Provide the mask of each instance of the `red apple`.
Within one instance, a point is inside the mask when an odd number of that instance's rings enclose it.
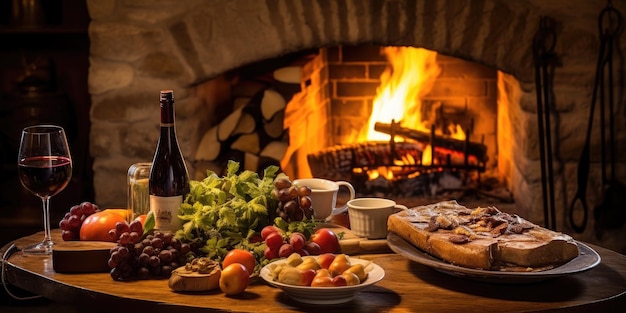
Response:
[[[334,260],[335,259],[335,255],[332,253],[326,253],[318,256],[316,260],[317,262],[321,267],[322,268],[328,269]]]
[[[239,263],[232,263],[223,269],[219,280],[219,284],[220,290],[228,296],[236,295],[241,293],[248,287],[250,280],[250,275],[248,271],[245,266]]]

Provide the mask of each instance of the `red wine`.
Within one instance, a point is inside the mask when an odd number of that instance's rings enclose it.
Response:
[[[72,170],[71,160],[67,157],[55,156],[39,156],[22,159],[18,163],[18,171],[20,180],[23,186],[31,192],[41,197],[50,197],[55,195],[65,188],[70,181]]]
[[[161,122],[160,127],[160,134],[149,177],[150,209],[154,212],[155,218],[155,229],[168,232],[174,232],[180,228],[181,224],[178,217],[180,205],[182,204],[184,198],[189,191],[189,183],[188,174],[185,162],[179,147],[175,131],[174,116],[174,98],[172,90],[163,90],[160,94]]]

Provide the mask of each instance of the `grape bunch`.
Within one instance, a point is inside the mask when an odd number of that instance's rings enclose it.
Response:
[[[289,223],[293,221],[303,221],[305,218],[310,219],[314,213],[310,196],[311,194],[311,188],[307,186],[295,186],[288,178],[282,177],[276,179],[274,182],[274,188],[272,191],[272,196],[279,201],[276,211],[276,215],[281,217],[284,220]]]
[[[276,227],[271,225],[263,228],[261,235],[266,244],[266,247],[264,251],[264,257],[269,260],[277,258],[287,258],[293,253],[297,253],[301,256],[316,255],[320,255],[320,248],[318,244],[307,240],[305,234],[298,232],[293,232],[287,235]]]
[[[59,226],[62,231],[62,239],[65,241],[74,241],[80,239],[80,229],[83,222],[87,217],[95,213],[100,211],[99,207],[95,204],[85,201],[80,204],[74,205],[70,208],[69,212],[66,213],[59,223]]]
[[[172,233],[163,233],[156,230],[153,234],[149,234],[143,239],[141,239],[141,232],[133,231],[136,226],[134,221],[129,226],[128,232],[125,228],[120,234],[118,244],[110,250],[110,256],[108,262],[112,279],[120,281],[124,281],[136,279],[167,278],[171,275],[172,271],[178,267],[185,265],[189,261],[200,255],[199,247],[196,242],[184,243],[174,237]],[[141,226],[140,222],[136,222]]]
[[[134,243],[138,242],[140,238],[143,234],[143,226],[140,220],[134,220],[129,224],[125,221],[116,223],[114,228],[109,230],[108,234],[111,239],[123,245],[126,245],[132,242]]]

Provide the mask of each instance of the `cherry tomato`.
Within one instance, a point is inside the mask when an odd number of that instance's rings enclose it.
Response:
[[[249,273],[253,273],[256,265],[256,260],[253,254],[247,250],[239,249],[233,249],[226,254],[222,263],[222,268],[226,268],[229,264],[238,263],[246,267]]]
[[[340,249],[339,240],[337,236],[334,232],[327,228],[318,229],[311,237],[309,241],[316,243],[320,248],[320,253],[338,253]]]

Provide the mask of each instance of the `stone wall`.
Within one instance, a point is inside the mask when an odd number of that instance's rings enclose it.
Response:
[[[531,44],[541,16],[549,16],[557,22],[557,39],[555,49],[560,62],[554,77],[555,113],[555,170],[557,185],[558,228],[567,231],[566,210],[576,189],[576,168],[584,140],[599,41],[596,18],[606,2],[593,0],[527,1],[488,0],[460,1],[437,0],[429,1],[398,0],[394,1],[360,0],[265,1],[247,0],[179,1],[175,0],[87,0],[92,21],[88,30],[91,42],[89,88],[92,97],[90,151],[94,159],[96,202],[104,206],[124,206],[126,199],[126,172],[130,164],[151,159],[158,135],[159,113],[157,101],[159,89],[175,89],[178,136],[185,156],[193,156],[201,135],[210,127],[213,120],[211,108],[219,105],[220,97],[199,97],[196,86],[239,66],[292,52],[332,45],[368,43],[384,45],[407,45],[422,47],[499,69],[515,78],[519,85],[519,107],[510,108],[511,119],[521,123],[513,125],[511,139],[521,148],[508,164],[499,164],[520,175],[511,188],[520,204],[519,211],[541,224],[540,201],[535,201],[541,190],[537,142],[536,101]],[[589,204],[598,203],[601,195],[597,139],[592,146],[593,160],[588,196]],[[626,139],[624,109],[622,105],[617,107],[618,155],[623,165]],[[594,242],[593,221],[579,238]],[[620,166],[617,176],[623,181],[626,176],[624,166]],[[622,13],[625,9],[624,1],[612,1]],[[593,125],[599,125],[598,114]]]

